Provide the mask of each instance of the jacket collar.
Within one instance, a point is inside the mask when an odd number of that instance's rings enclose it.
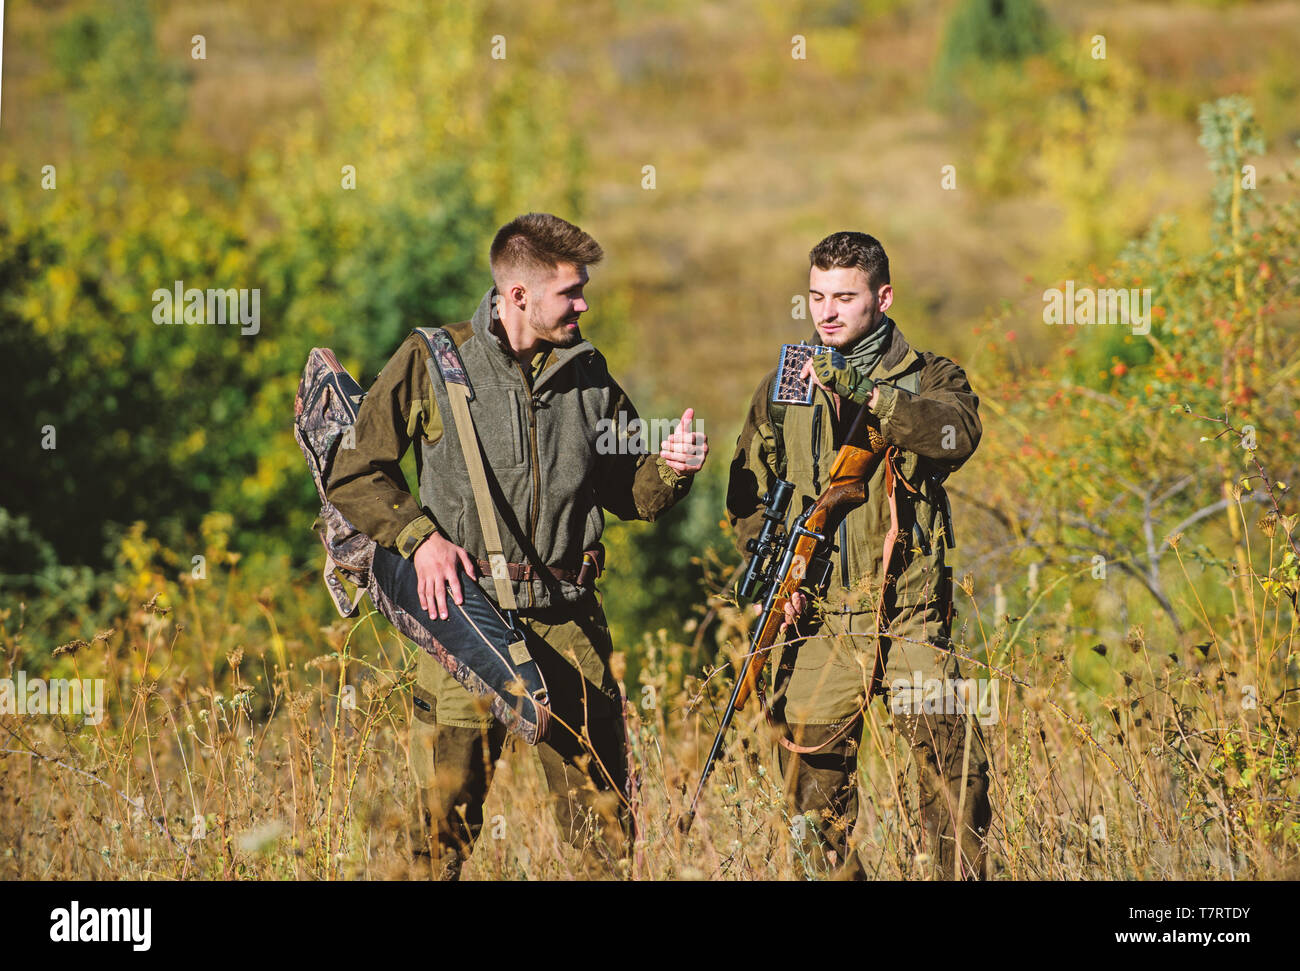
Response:
[[[517,362],[504,340],[493,331],[493,313],[497,292],[494,286],[487,291],[474,314],[471,322],[474,333],[488,350],[490,356],[496,356],[500,363],[513,372],[517,371]],[[542,372],[534,384],[534,391],[543,384],[561,367],[578,357],[596,351],[590,341],[585,339],[570,347],[552,347]]]
[[[882,357],[874,375],[876,380],[886,380],[899,377],[924,363],[921,355],[912,348],[902,333],[896,322],[894,322],[891,341]]]

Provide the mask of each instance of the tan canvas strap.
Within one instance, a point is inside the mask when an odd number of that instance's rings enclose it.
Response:
[[[489,489],[481,451],[478,444],[469,407],[469,390],[459,383],[445,382],[461,447],[468,471],[476,508],[488,555],[488,562],[501,609],[515,612],[518,608],[502,545],[496,513]]]
[[[507,612],[516,612],[518,607],[504,554],[495,508],[488,485],[483,458],[476,436],[469,404],[473,394],[468,377],[450,334],[445,329],[415,328],[428,346],[433,362],[440,374],[450,402],[459,442],[468,472],[478,518],[488,555],[488,568],[493,580],[499,607]]]

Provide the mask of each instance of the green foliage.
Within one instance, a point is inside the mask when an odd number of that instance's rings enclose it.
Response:
[[[730,549],[718,523],[724,508],[726,465],[714,451],[703,472],[698,475],[687,498],[655,524],[608,522],[604,539],[610,568],[603,582],[604,604],[616,645],[623,649],[637,642],[643,632],[666,629],[670,636],[679,636],[684,626],[708,595],[698,553],[706,548]],[[711,442],[711,449],[718,450],[718,442]]]
[[[53,40],[53,60],[73,106],[87,123],[82,129],[83,144],[94,144],[98,152],[164,153],[184,118],[186,106],[186,90],[182,72],[162,56],[155,41],[152,16],[147,0],[113,0],[73,14],[56,30]]]
[[[1129,238],[1142,229],[1141,215],[1146,189],[1132,163],[1131,126],[1139,114],[1142,94],[1141,77],[1132,65],[1118,58],[1094,58],[1091,45],[1078,38],[1051,44],[1031,58],[983,61],[977,70],[942,77],[934,92],[968,145],[972,182],[985,198],[1040,202],[1061,214],[1050,227],[1047,263],[1055,273],[1062,264],[1104,263],[1111,260]]]
[[[1017,63],[1031,56],[1046,53],[1054,42],[1054,33],[1048,13],[1037,0],[962,0],[948,20],[935,70],[936,91],[949,90],[972,72],[981,72],[998,63]]]
[[[1108,269],[1091,268],[1077,287],[1151,290],[1151,333],[1142,335],[1125,326],[1083,326],[1060,330],[1065,367],[1011,378],[1005,385],[1007,425],[986,425],[986,439],[1017,472],[1009,489],[1027,533],[1035,558],[1077,575],[1060,587],[1061,602],[1092,604],[1096,580],[1085,567],[1096,553],[1139,585],[1142,599],[1180,634],[1190,619],[1168,598],[1167,589],[1189,567],[1211,582],[1197,596],[1210,618],[1232,613],[1234,596],[1244,596],[1233,575],[1275,576],[1283,581],[1264,591],[1276,598],[1286,592],[1286,545],[1293,530],[1278,531],[1275,543],[1251,543],[1243,527],[1271,508],[1267,480],[1254,465],[1258,459],[1280,481],[1295,478],[1295,399],[1291,383],[1271,373],[1267,361],[1295,361],[1297,304],[1289,277],[1300,258],[1300,210],[1294,202],[1272,203],[1263,189],[1239,192],[1238,172],[1263,145],[1251,135],[1248,103],[1208,105],[1201,115],[1211,167],[1219,176],[1213,201],[1228,217],[1215,244],[1187,254],[1176,247],[1177,223],[1160,219]],[[1220,511],[1220,501],[1252,492],[1265,503]],[[1177,530],[1192,533],[1178,546]]]
[[[289,430],[294,390],[307,352],[313,345],[332,345],[367,383],[410,326],[466,319],[489,284],[485,250],[498,221],[523,210],[548,208],[575,215],[580,148],[563,121],[564,103],[554,83],[529,68],[531,54],[522,44],[510,51],[512,71],[492,71],[484,4],[348,13],[350,19],[318,53],[323,63],[321,108],[266,134],[244,169],[213,170],[211,146],[183,127],[186,75],[158,50],[147,2],[70,8],[49,42],[76,141],[95,144],[74,166],[58,166],[56,190],[46,191],[31,176],[45,159],[0,169],[1,350],[5,369],[0,405],[21,420],[4,423],[0,444],[14,471],[0,486],[0,508],[21,512],[64,562],[104,563],[106,529],[140,520],[169,547],[184,548],[209,509],[237,516],[237,545],[314,552],[312,490]],[[158,325],[150,318],[156,289],[170,290],[178,280],[198,289],[234,287],[260,291],[260,330],[245,337],[231,327]],[[41,428],[54,426],[58,447],[41,448]],[[355,166],[356,189],[343,188],[346,165]]]
[[[1255,122],[1253,106],[1247,98],[1232,96],[1201,105],[1198,115],[1201,131],[1199,141],[1209,154],[1209,166],[1215,178],[1212,196],[1215,206],[1214,215],[1216,230],[1227,239],[1235,239],[1243,215],[1258,205],[1256,192],[1243,191],[1240,183],[1244,178],[1243,167],[1249,157],[1261,155],[1265,150],[1264,139]]]

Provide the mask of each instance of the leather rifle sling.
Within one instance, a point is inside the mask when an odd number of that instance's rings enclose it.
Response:
[[[893,462],[898,452],[897,447],[892,445],[887,448],[884,461],[885,469],[885,488],[890,507],[891,525],[883,543],[881,593],[875,616],[874,632],[876,636],[876,656],[867,692],[856,713],[850,716],[826,741],[814,746],[799,745],[786,738],[784,732],[778,736],[778,743],[792,753],[801,755],[814,754],[828,748],[845,737],[857,722],[864,716],[874,694],[878,680],[883,672],[880,653],[880,637],[885,605],[885,597],[889,580],[888,572],[891,565],[899,531],[899,524],[895,489],[896,479],[903,482],[911,491],[915,491],[900,474],[896,476]],[[774,719],[764,699],[759,696],[770,725],[774,723]]]
[[[876,656],[867,692],[856,713],[848,718],[827,740],[816,746],[797,745],[785,737],[783,732],[777,737],[780,745],[796,755],[814,754],[827,748],[844,738],[867,710],[883,672],[883,668],[880,645],[889,575],[899,533],[898,507],[895,492],[896,482],[901,482],[911,493],[919,492],[895,469],[894,462],[899,452],[898,447],[891,445],[886,448],[884,460],[884,483],[889,505],[891,525],[883,544],[880,598],[878,602],[873,630],[876,640]],[[762,696],[760,682],[760,703],[763,707],[769,724],[775,724],[774,719]]]

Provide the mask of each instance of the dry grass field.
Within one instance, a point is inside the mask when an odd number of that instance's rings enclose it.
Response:
[[[1299,475],[1300,231],[1294,180],[1300,3],[1046,3],[1067,52],[1017,73],[988,70],[959,109],[935,101],[931,74],[952,2],[579,2],[508,17],[499,4],[471,3],[485,37],[499,29],[547,75],[537,141],[563,130],[579,137],[577,213],[609,255],[593,275],[591,335],[646,415],[696,410],[712,440],[711,466],[671,525],[614,528],[604,594],[630,604],[650,580],[628,564],[663,549],[656,530],[671,528],[690,579],[648,598],[673,597],[670,625],[613,617],[636,787],[628,796],[639,838],[621,876],[639,880],[806,880],[825,874],[784,801],[773,741],[756,718],[738,723],[689,838],[677,831],[730,687],[724,660],[745,638],[743,614],[725,592],[737,560],[720,520],[726,467],[750,395],[784,341],[804,338],[811,324],[791,317],[813,243],[836,229],[872,231],[890,251],[899,324],[914,343],[962,363],[981,402],[984,442],[950,482],[957,536],[957,645],[965,674],[998,685],[983,728],[992,760],[992,878],[1000,880],[1300,879],[1300,580],[1294,490]],[[284,372],[277,391],[224,418],[225,425],[275,426],[274,450],[230,460],[250,467],[182,543],[142,522],[121,525],[106,565],[22,575],[0,562],[0,677],[103,679],[106,706],[101,720],[0,711],[0,879],[387,879],[424,876],[409,844],[412,649],[375,613],[340,621],[321,586],[317,559],[247,540],[271,525],[280,479],[307,476],[287,432],[296,373]],[[112,312],[113,286],[145,261],[203,266],[209,241],[228,229],[230,272],[262,272],[239,246],[293,216],[301,161],[344,84],[333,74],[361,44],[337,33],[351,4],[184,0],[158,6],[154,33],[164,50],[185,50],[193,33],[210,34],[221,71],[190,64],[181,158],[145,159],[136,170],[167,199],[147,215],[170,233],[132,251],[112,221],[125,178],[93,188],[108,225],[50,236],[50,253],[101,236],[108,270],[93,280],[56,266],[39,296],[10,300],[72,359],[58,326]],[[509,743],[486,808],[487,825],[464,876],[478,880],[575,879],[585,872],[548,813],[540,763],[526,745]],[[858,847],[872,878],[918,878],[917,772],[884,707],[874,704],[861,739]],[[5,137],[23,132],[24,167],[57,155],[66,187],[111,127],[74,137],[67,91],[35,43],[5,50]],[[331,317],[347,287],[329,274],[349,258],[331,222],[301,230],[321,252],[271,246],[266,275],[317,283],[291,323],[338,346],[370,322]],[[1064,282],[1157,288],[1151,335],[1042,325],[1042,292]],[[419,119],[459,117],[446,105],[375,99],[361,87],[353,96],[376,115],[375,159],[420,157]],[[1257,154],[1201,143],[1203,105],[1245,94],[1268,146]],[[216,419],[183,439],[102,436],[128,463],[140,441],[178,457],[152,484],[184,497],[192,461],[221,437]],[[396,31],[383,20],[386,53],[455,74],[466,53]],[[1260,191],[1221,216],[1211,193],[1233,183],[1246,155],[1260,169]],[[66,12],[60,3],[11,15],[8,36],[39,37]],[[6,289],[46,251],[0,235]],[[196,372],[178,356],[141,383],[182,385],[149,406],[162,413]],[[258,180],[262,194],[204,223],[201,203]],[[74,398],[91,365],[50,366],[52,394]],[[28,204],[28,169],[0,159],[0,188]],[[467,182],[486,194],[500,174],[488,152],[474,155]],[[140,333],[123,323],[97,361],[128,359]],[[27,542],[21,505],[0,510],[0,540]],[[1104,68],[1086,55],[1097,33],[1109,44]],[[254,368],[264,343],[222,366]],[[305,503],[290,522],[305,537],[313,512]],[[805,36],[812,56],[791,59],[791,35]],[[191,184],[176,174],[193,157],[203,161]],[[338,233],[362,225],[340,204]],[[396,213],[398,187],[375,192]],[[1231,159],[1229,180],[1206,162]],[[80,496],[107,487],[86,475]]]

